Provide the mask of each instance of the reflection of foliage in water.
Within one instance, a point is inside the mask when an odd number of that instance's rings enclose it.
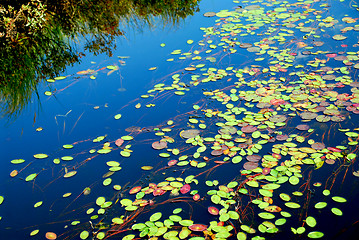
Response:
[[[78,57],[64,40],[59,29],[50,29],[44,26],[41,35],[34,34],[30,39],[24,39],[22,44],[18,44],[8,47],[3,47],[0,52],[0,62],[1,66],[0,75],[1,80],[0,84],[2,113],[8,116],[19,113],[26,105],[31,98],[34,91],[36,92],[36,86],[42,79],[46,78],[53,77],[62,72],[67,65],[78,61]]]
[[[151,25],[155,17],[164,23],[175,23],[198,10],[196,1],[115,1],[61,1],[51,2],[36,0],[29,1],[5,1],[4,6],[0,5],[0,13],[4,16],[0,23],[0,79],[2,110],[4,114],[9,116],[20,111],[25,107],[37,85],[41,80],[54,77],[64,70],[66,66],[78,61],[81,54],[77,53],[70,44],[68,39],[84,39],[86,43],[84,49],[96,54],[105,53],[112,56],[112,50],[115,46],[115,38],[124,34],[120,28],[124,28],[128,25],[138,28]]]

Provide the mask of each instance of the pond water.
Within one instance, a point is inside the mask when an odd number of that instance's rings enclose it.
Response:
[[[17,116],[6,116],[1,119],[0,208],[0,239],[54,239],[54,234],[60,239],[240,239],[355,239],[359,232],[357,203],[359,199],[359,167],[357,162],[359,129],[358,121],[359,105],[358,75],[359,63],[359,8],[354,1],[226,1],[204,0],[197,3],[199,11],[174,24],[165,24],[155,17],[151,24],[137,28],[129,24],[122,30],[125,34],[115,38],[116,47],[110,56],[104,53],[95,55],[85,49],[85,37],[72,43],[77,51],[84,53],[79,62],[67,67],[61,74],[38,84],[37,91]]]

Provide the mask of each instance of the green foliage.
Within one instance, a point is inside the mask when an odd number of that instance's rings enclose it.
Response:
[[[129,26],[141,29],[144,26],[150,26],[156,20],[160,19],[164,25],[168,23],[175,23],[198,10],[197,2],[192,0],[184,1],[179,0],[173,1],[164,0],[158,1],[115,0],[109,1],[102,0],[98,1],[90,0],[79,1],[69,0],[50,1],[44,0],[28,0],[16,1],[4,0],[0,6],[0,13],[2,17],[0,21],[0,98],[2,102],[1,106],[3,115],[15,117],[27,104],[32,97],[37,94],[36,88],[37,84],[45,79],[52,78],[64,71],[67,66],[79,61],[81,53],[77,53],[71,44],[72,39],[84,39],[86,43],[84,49],[95,54],[105,53],[111,56],[112,50],[115,46],[115,38],[124,34],[121,29]]]

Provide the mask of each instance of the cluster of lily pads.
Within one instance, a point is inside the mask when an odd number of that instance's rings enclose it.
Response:
[[[151,137],[159,138],[150,144],[162,162],[160,167],[142,166],[142,170],[152,173],[155,181],[146,180],[127,189],[116,183],[116,177],[123,167],[120,162],[131,157],[137,136],[145,132],[140,128],[129,128],[130,134],[118,138],[105,135],[91,139],[95,146],[85,154],[91,154],[87,161],[107,154],[116,160],[105,161],[109,171],[103,175],[102,185],[108,188],[109,196],[99,196],[86,211],[88,218],[84,221],[75,220],[70,224],[77,227],[71,230],[81,239],[107,239],[120,237],[125,240],[140,239],[189,239],[193,240],[216,239],[263,239],[288,230],[285,236],[292,234],[316,238],[324,238],[325,230],[317,227],[318,212],[328,211],[337,216],[343,216],[340,206],[348,200],[331,192],[334,182],[311,182],[310,177],[325,165],[332,168],[340,166],[348,167],[356,162],[359,130],[350,117],[359,113],[359,83],[355,74],[359,66],[359,50],[355,51],[358,45],[344,35],[359,30],[359,25],[354,25],[357,20],[348,16],[338,19],[330,15],[329,4],[309,0],[290,3],[286,1],[264,2],[233,1],[236,5],[233,11],[208,12],[203,16],[215,18],[215,26],[203,27],[204,39],[188,52],[177,49],[172,51],[168,62],[188,62],[182,73],[173,74],[171,79],[157,84],[139,99],[134,106],[137,110],[143,106],[160,108],[154,102],[166,94],[189,101],[201,90],[200,103],[194,103],[185,124],[177,124],[176,119],[169,119],[165,123],[151,129]],[[86,160],[71,171],[66,167],[61,173],[64,178],[76,178],[76,174],[86,166]],[[211,174],[221,169],[227,170],[230,181],[210,179]],[[58,165],[73,161],[74,156],[54,156],[53,164]],[[317,202],[312,199],[312,187],[320,189],[325,200]],[[340,34],[333,34],[333,39],[323,36],[323,32],[330,34],[339,22],[344,24]],[[343,41],[337,53],[328,47],[327,41]],[[28,182],[35,181],[41,172],[27,174],[23,179]],[[79,196],[93,194],[91,188],[87,186]],[[12,170],[10,177],[22,176],[22,170]],[[48,154],[40,153],[33,156],[38,159],[48,159]],[[125,121],[121,113],[114,115],[115,121]],[[342,142],[336,144],[334,134],[341,134]],[[221,67],[226,59],[232,59],[231,66]],[[177,206],[176,203],[191,205],[190,210]],[[24,164],[24,159],[14,159],[12,164]],[[204,209],[206,213],[199,216],[194,212]],[[34,228],[29,235],[34,236],[40,231]],[[74,144],[66,144],[63,149],[72,149]],[[298,225],[286,226],[289,219]],[[196,44],[193,40],[187,40],[188,45]],[[65,193],[63,198],[71,197],[71,193]],[[42,201],[36,203],[34,207],[41,207]],[[359,171],[354,171],[353,176],[359,176]],[[174,175],[166,177],[172,169]],[[0,195],[0,205],[5,200]],[[317,212],[309,212],[312,206]],[[116,70],[112,67],[106,70]]]

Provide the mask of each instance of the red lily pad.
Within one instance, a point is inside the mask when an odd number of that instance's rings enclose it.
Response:
[[[281,134],[283,135],[277,135],[276,138],[278,141],[284,141],[288,139],[290,137],[286,134]]]
[[[149,194],[154,192],[154,188],[147,188],[144,192],[145,194]]]
[[[321,143],[317,142],[319,143],[314,143],[310,146],[314,149],[317,150],[321,150],[325,148],[325,144],[323,143]]]
[[[327,149],[333,152],[341,152],[342,150],[338,148],[334,147],[328,147]]]
[[[51,232],[47,232],[45,235],[46,239],[50,240],[54,240],[57,239],[57,235],[55,233]]]
[[[182,186],[180,190],[181,193],[184,194],[189,192],[191,188],[189,184],[186,184]]]
[[[176,164],[177,164],[178,160],[170,160],[167,164],[169,165],[167,166],[172,166]]]
[[[120,138],[115,141],[115,145],[119,147],[124,143],[124,140]]]
[[[211,155],[215,156],[219,156],[223,154],[223,151],[221,150],[213,150],[212,152],[211,150]]]
[[[199,194],[195,194],[193,197],[193,198],[194,201],[198,201],[200,199],[200,195]]]
[[[207,226],[203,224],[192,224],[194,225],[190,225],[188,228],[193,231],[197,231],[202,232],[206,230],[207,228]]]
[[[271,169],[269,168],[263,168],[262,171],[263,176],[264,175],[268,175],[271,171]]]
[[[253,162],[257,162],[260,161],[261,157],[260,155],[250,155],[246,157],[247,161]]]
[[[252,162],[246,162],[245,164],[244,162],[243,168],[246,170],[252,170],[258,167],[258,163]]]
[[[297,129],[302,131],[306,131],[311,127],[309,125],[305,124],[299,124],[301,125],[297,125],[296,128]]]
[[[325,55],[329,58],[333,58],[337,56],[337,54],[335,53],[329,53]]]
[[[193,138],[200,134],[200,131],[196,129],[188,129],[190,130],[185,130],[180,133],[180,136],[183,138],[187,138],[185,139],[192,138]]]
[[[269,101],[271,102],[270,103],[275,106],[280,105],[288,103],[282,99],[273,99]]]
[[[155,150],[160,150],[166,148],[167,146],[167,142],[165,141],[157,141],[152,143],[152,148],[157,149]]]
[[[213,215],[218,215],[219,214],[219,210],[215,207],[212,206],[208,207],[208,212]]]
[[[133,187],[129,192],[129,194],[134,194],[138,193],[141,189],[143,187],[139,186],[135,186],[137,187]]]
[[[335,162],[335,160],[331,159],[326,159],[325,162],[330,165],[334,164]]]
[[[248,126],[243,126],[241,129],[242,132],[245,133],[251,133],[256,131],[257,129],[257,127],[250,125],[246,125]]]
[[[158,196],[163,195],[166,191],[160,188],[156,188],[153,192],[154,197],[155,196]]]
[[[248,144],[242,143],[243,144],[238,144],[238,147],[241,148],[246,149],[248,146]]]

